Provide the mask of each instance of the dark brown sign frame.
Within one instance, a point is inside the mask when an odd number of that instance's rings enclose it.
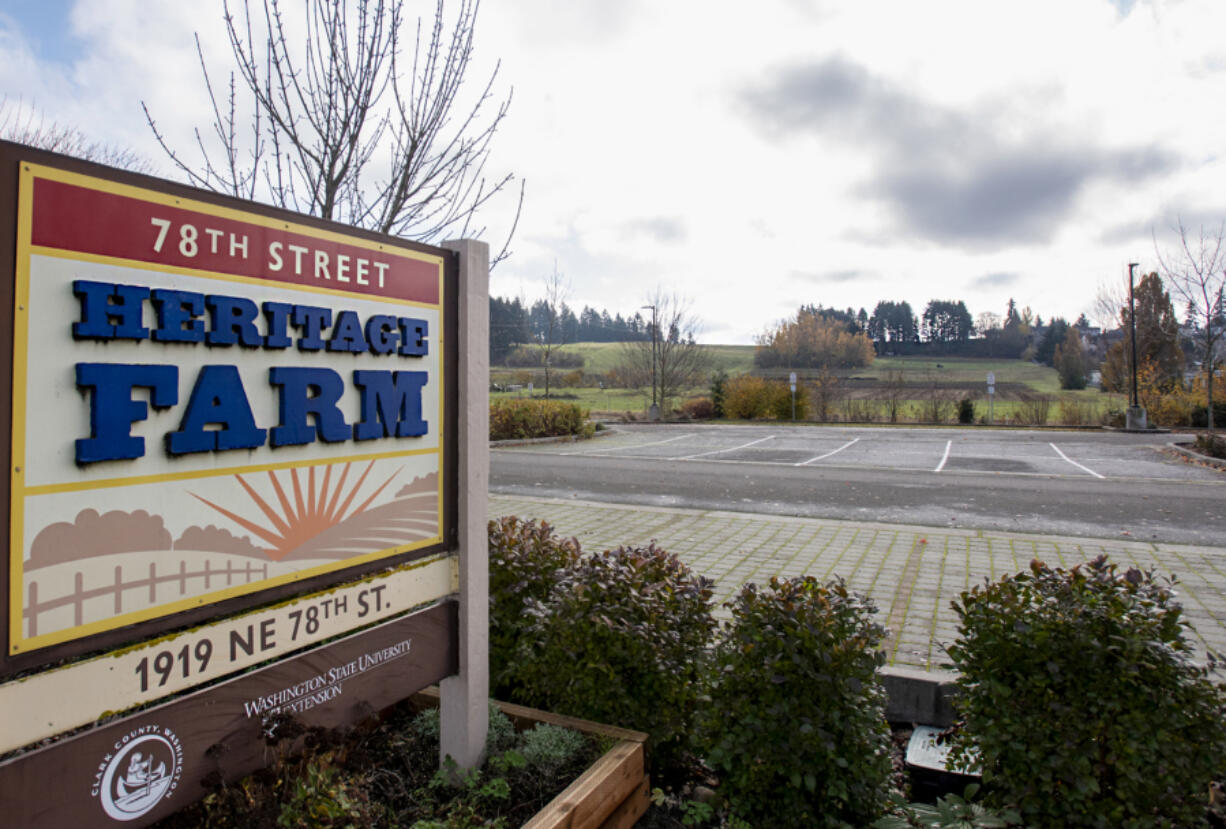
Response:
[[[442,543],[278,586],[155,619],[14,655],[0,648],[0,680],[66,660],[136,642],[302,594],[320,591],[333,585],[442,551],[453,552],[457,549],[458,436],[458,310],[458,256],[453,252],[354,228],[141,175],[118,170],[0,140],[0,273],[9,275],[0,279],[0,324],[8,323],[10,336],[0,338],[0,420],[4,425],[0,454],[8,469],[12,470],[11,417],[13,397],[13,322],[18,234],[18,183],[22,161],[289,223],[441,257],[444,262],[444,301],[442,309],[445,330],[450,334],[442,342],[443,407],[442,468],[444,483],[442,502]],[[0,630],[6,642],[10,639],[10,569],[6,563],[0,578]],[[10,538],[10,478],[0,474],[0,498],[4,504],[0,537]]]

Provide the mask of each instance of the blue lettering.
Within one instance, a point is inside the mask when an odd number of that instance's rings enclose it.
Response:
[[[207,299],[207,304],[211,312],[212,325],[207,337],[208,344],[229,346],[239,343],[246,347],[261,347],[264,343],[264,338],[258,333],[254,321],[260,312],[254,302],[246,298],[211,295]]]
[[[270,438],[272,447],[307,444],[319,439],[329,443],[343,441],[351,438],[351,432],[339,408],[339,401],[344,391],[344,384],[338,372],[324,368],[274,367],[269,370],[270,384],[280,387],[279,415],[281,424],[271,430]],[[308,416],[314,414],[314,427],[308,424]]]
[[[200,293],[155,288],[152,292],[152,299],[157,313],[158,327],[153,333],[153,340],[160,342],[178,342],[195,343],[203,341],[205,334],[203,321],[197,318],[204,313],[204,296]]]
[[[406,318],[399,318],[398,322],[402,335],[402,344],[398,352],[402,356],[425,356],[428,352],[428,344],[426,340],[428,333],[428,325],[425,320]]]
[[[293,319],[294,325],[300,328],[303,333],[298,339],[298,348],[302,351],[315,351],[322,350],[325,346],[322,336],[323,329],[331,324],[332,313],[330,309],[318,307],[294,305],[293,310]]]
[[[363,335],[362,328],[355,311],[344,310],[338,313],[328,347],[329,351],[361,353],[366,351],[368,346]]]
[[[371,351],[376,354],[383,355],[393,353],[399,341],[399,331],[397,318],[389,315],[373,315],[367,319],[365,330],[365,336]]]
[[[75,455],[78,465],[109,460],[139,458],[145,454],[145,438],[132,436],[130,432],[132,423],[148,418],[148,403],[131,399],[135,387],[150,388],[150,402],[156,409],[172,406],[178,402],[178,370],[175,366],[90,363],[77,363],[76,368],[76,382],[79,387],[92,390],[90,409],[91,438],[75,440]]]
[[[241,378],[236,367],[231,365],[210,365],[202,368],[198,376],[178,431],[169,433],[166,437],[167,450],[174,455],[199,452],[257,448],[266,442],[266,430],[256,426]],[[221,430],[206,430],[205,425],[220,424]]]
[[[150,296],[150,289],[146,287],[93,282],[85,280],[74,280],[73,291],[79,297],[81,305],[81,319],[72,325],[73,335],[79,339],[148,339],[149,331],[143,324],[143,302]]]
[[[287,333],[288,321],[293,309],[292,305],[270,301],[263,303],[262,307],[267,323],[267,334],[265,340],[265,347],[270,348],[284,349],[291,345],[291,341]]]
[[[428,423],[422,419],[422,391],[428,379],[427,373],[418,371],[388,371],[358,370],[353,373],[355,387],[361,388],[361,421],[354,426],[354,439],[361,441],[391,436],[402,437],[422,436],[428,432]]]

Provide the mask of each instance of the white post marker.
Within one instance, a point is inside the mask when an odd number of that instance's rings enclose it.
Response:
[[[796,401],[795,397],[797,388],[797,376],[794,371],[789,374],[789,380],[792,404],[792,420],[795,421],[796,417]]]
[[[487,243],[472,240],[446,241],[441,247],[460,253],[458,281],[461,285],[458,328],[458,406],[461,422],[458,444],[458,540],[460,564],[459,627],[459,673],[440,682],[440,762],[450,755],[460,769],[478,768],[483,761],[488,727],[489,684],[488,657],[488,550],[489,412],[488,391],[489,251]]]
[[[987,374],[987,381],[989,401],[989,407],[988,422],[990,426],[993,422],[994,406],[995,378],[994,372],[990,371]]]

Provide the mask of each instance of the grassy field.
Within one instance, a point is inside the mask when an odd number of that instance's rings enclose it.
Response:
[[[564,352],[577,353],[584,357],[584,371],[592,373],[603,373],[612,369],[621,361],[623,352],[627,345],[619,343],[580,342],[564,346],[560,350]],[[720,345],[705,346],[712,357],[715,370],[722,369],[730,375],[750,371],[753,367],[754,346]]]
[[[860,401],[859,412],[880,420],[881,386],[896,373],[902,377],[904,418],[910,421],[934,392],[952,401],[965,396],[974,399],[977,419],[985,418],[988,408],[986,373],[994,372],[997,392],[993,402],[994,422],[1006,422],[1031,415],[1040,403],[1025,398],[1050,397],[1049,417],[1052,422],[1062,419],[1062,401],[1069,413],[1079,406],[1082,416],[1097,419],[1101,412],[1126,405],[1120,396],[1103,394],[1097,390],[1061,391],[1055,369],[1020,360],[959,358],[879,357],[868,367],[834,372],[840,379],[841,388],[832,411],[840,420],[856,419],[856,401]],[[570,371],[563,369],[551,372],[551,391],[562,399],[570,399],[596,413],[644,412],[650,403],[650,391],[566,386],[564,379]],[[620,360],[624,345],[617,343],[578,343],[566,345],[563,350],[583,354],[585,383],[613,369]],[[529,396],[526,386],[529,381],[535,385],[531,396],[541,396],[544,384],[544,371],[493,367],[490,380],[501,385],[516,384],[525,387],[513,392],[491,392],[491,399]],[[714,371],[722,370],[731,376],[753,371],[754,346],[715,345],[707,347],[712,354]],[[821,373],[816,370],[798,370],[802,384]],[[762,374],[786,380],[789,369],[776,369]],[[692,395],[710,394],[705,386],[689,390]]]

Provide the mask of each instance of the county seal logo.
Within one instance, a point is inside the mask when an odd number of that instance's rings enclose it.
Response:
[[[178,736],[169,729],[154,725],[134,729],[115,743],[112,751],[103,757],[91,793],[98,798],[103,811],[111,818],[118,821],[130,821],[147,814],[177,787],[182,771],[183,748]]]

